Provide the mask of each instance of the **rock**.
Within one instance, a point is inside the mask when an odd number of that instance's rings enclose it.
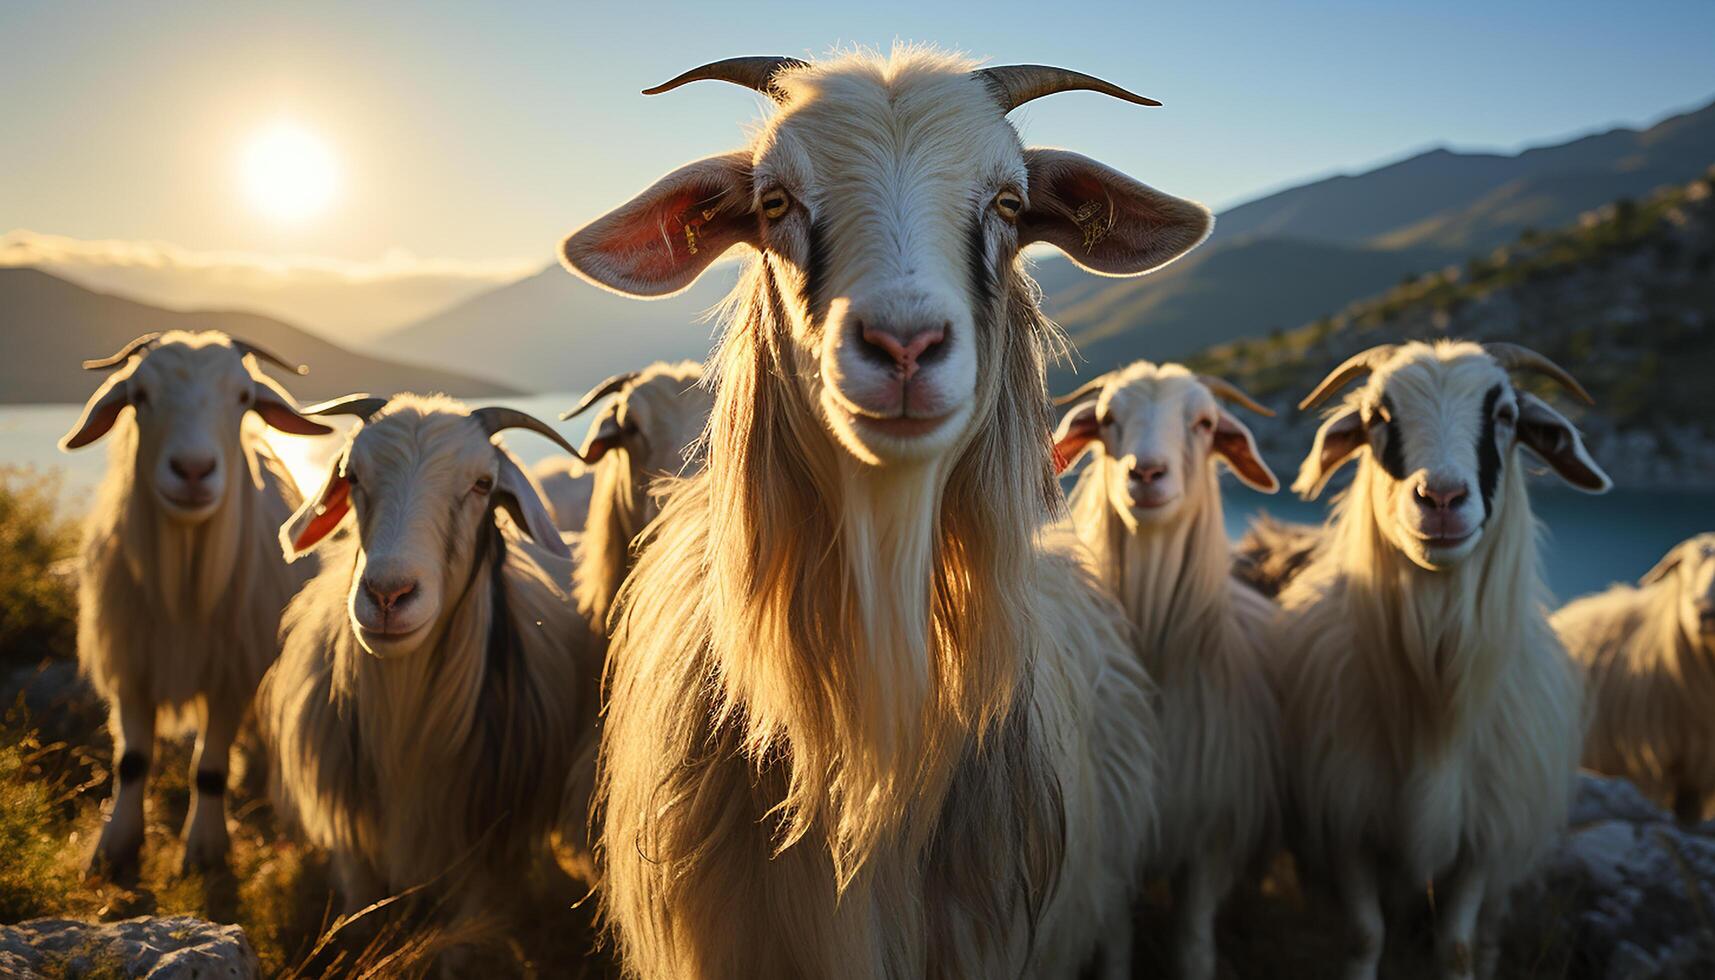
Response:
[[[1715,866],[1715,839],[1702,828],[1686,830],[1624,780],[1584,775],[1573,811],[1573,828],[1551,856],[1543,882],[1545,895],[1566,897],[1571,940],[1578,946],[1578,961],[1591,967],[1584,975],[1610,980],[1710,977],[1715,959]]]
[[[93,923],[64,919],[36,919],[10,926],[0,926],[0,976],[34,977],[49,974],[58,977],[112,976],[153,980],[225,980],[258,976],[258,960],[240,926],[217,924],[187,916],[140,918],[110,923]]]

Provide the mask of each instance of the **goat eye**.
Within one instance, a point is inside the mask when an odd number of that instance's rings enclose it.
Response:
[[[491,492],[494,484],[494,480],[492,476],[485,475],[478,478],[473,485],[472,491],[480,495],[486,495]]]
[[[252,397],[251,391],[241,391],[238,396],[238,403],[241,405],[246,405],[250,404]]]
[[[1016,193],[1010,190],[1003,190],[997,194],[993,202],[993,208],[1001,217],[1008,221],[1016,221],[1021,214],[1024,205],[1021,197]]]
[[[782,189],[774,189],[765,193],[760,200],[760,204],[763,215],[770,220],[777,220],[785,215],[790,209],[792,202],[791,196]]]
[[[1207,432],[1213,431],[1215,424],[1213,419],[1205,417],[1198,420],[1195,427],[1200,431]]]
[[[148,403],[148,397],[147,392],[139,389],[135,390],[130,393],[130,403],[134,406],[142,406]]]
[[[1503,405],[1497,410],[1496,417],[1500,423],[1510,425],[1516,421],[1516,411],[1511,405]]]

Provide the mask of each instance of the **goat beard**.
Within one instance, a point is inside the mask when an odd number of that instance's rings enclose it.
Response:
[[[826,836],[839,886],[844,890],[883,841],[916,854],[938,828],[923,816],[938,813],[965,755],[1013,711],[1033,654],[1025,615],[1034,537],[1060,499],[1050,463],[1046,401],[1020,406],[999,401],[999,390],[1043,390],[1043,341],[1056,335],[1025,292],[1029,281],[1018,273],[998,314],[1028,321],[996,326],[1010,332],[987,365],[968,441],[948,463],[898,475],[851,467],[790,364],[792,339],[765,302],[744,302],[719,354],[721,382],[711,423],[707,499],[710,512],[710,642],[720,668],[717,723],[740,725],[746,753],[758,770],[784,760],[790,771],[785,797],[777,805],[776,851],[791,847],[817,827]],[[768,284],[752,282],[749,296],[768,296]]]

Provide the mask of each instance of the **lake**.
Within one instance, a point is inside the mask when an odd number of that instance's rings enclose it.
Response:
[[[1544,481],[1532,488],[1536,512],[1547,528],[1545,560],[1550,586],[1562,600],[1604,587],[1614,581],[1632,581],[1653,565],[1668,548],[1687,537],[1715,527],[1715,493],[1618,490],[1602,496],[1587,496]],[[58,470],[63,475],[62,498],[68,510],[82,510],[106,463],[102,442],[72,455],[59,452],[55,444],[78,418],[81,406],[41,405],[37,406],[0,406],[0,463]],[[1255,513],[1264,509],[1284,520],[1321,521],[1326,509],[1324,502],[1306,503],[1288,495],[1266,496],[1228,482],[1227,502],[1228,532],[1237,536]],[[313,439],[275,435],[271,439],[302,484],[319,485],[320,473],[339,443],[337,435]],[[531,413],[553,425],[575,445],[580,445],[590,422],[589,415],[561,424],[557,413],[575,404],[581,394],[550,394],[508,399],[505,404]],[[530,464],[560,451],[546,440],[520,431],[508,437],[508,447]]]

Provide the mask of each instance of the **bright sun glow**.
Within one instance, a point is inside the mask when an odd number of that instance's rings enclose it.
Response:
[[[338,172],[334,157],[326,142],[312,132],[293,122],[279,121],[257,132],[246,145],[242,159],[242,180],[245,193],[252,205],[264,215],[279,222],[299,223],[325,210],[337,190]]]

